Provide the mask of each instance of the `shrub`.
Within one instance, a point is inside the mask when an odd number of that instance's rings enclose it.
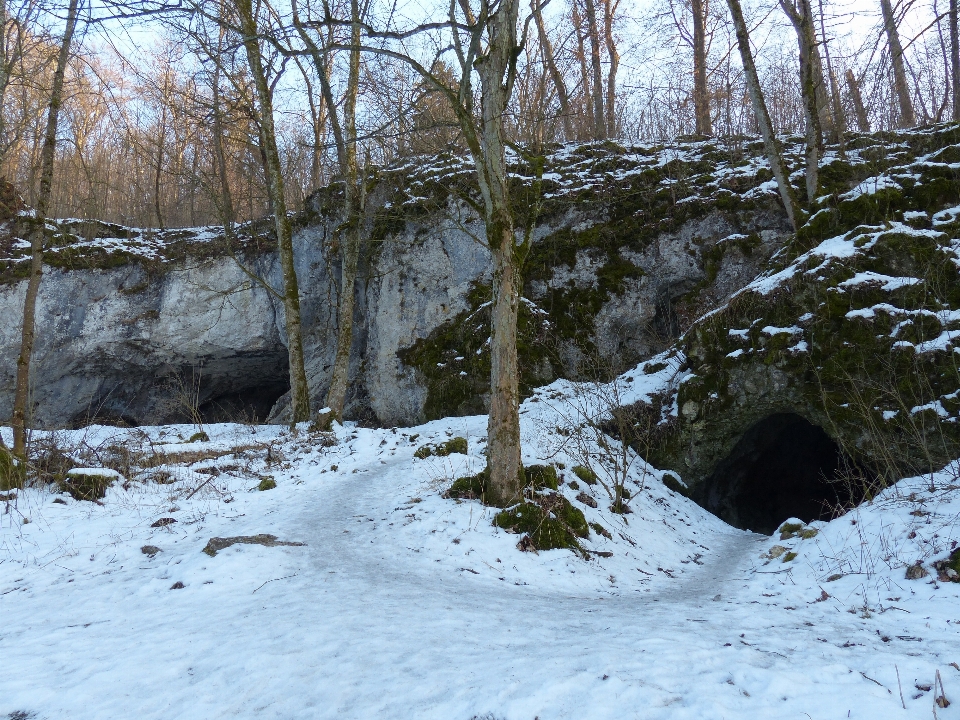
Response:
[[[440,457],[445,457],[454,454],[468,455],[468,444],[466,439],[462,437],[455,437],[436,445],[426,444],[422,446],[415,451],[414,456],[419,459],[424,459],[433,455]]]
[[[414,457],[418,459],[424,459],[433,455],[433,447],[428,444],[418,448],[414,453]]]

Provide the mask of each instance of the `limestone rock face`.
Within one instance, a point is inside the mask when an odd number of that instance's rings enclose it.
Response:
[[[559,377],[594,378],[636,363],[668,347],[693,318],[718,305],[752,279],[789,236],[776,196],[759,188],[767,178],[759,151],[697,143],[667,147],[623,147],[607,144],[562,149],[548,159],[542,210],[532,229],[533,245],[526,266],[522,308],[524,389]],[[249,417],[284,422],[290,417],[283,305],[214,242],[217,230],[149,232],[100,224],[94,233],[63,222],[59,228],[40,292],[32,393],[33,423],[44,428],[96,421],[144,424],[188,419],[194,407],[208,420]],[[430,166],[387,171],[368,200],[355,323],[347,417],[394,426],[443,415],[484,410],[489,373],[487,301],[491,267],[480,220],[456,192],[468,192],[470,165],[454,158]],[[298,222],[294,240],[301,293],[306,368],[314,410],[323,406],[335,350],[340,279],[336,239],[336,203],[320,192]],[[25,246],[8,230],[0,273],[0,423],[10,418],[23,298]],[[279,262],[267,243],[241,257],[273,287],[280,287]],[[518,216],[518,234],[528,220]]]
[[[885,153],[886,138],[859,137],[851,146],[843,170],[827,165],[828,187],[816,213],[763,272],[729,297],[717,310],[694,323],[675,346],[680,368],[674,385],[659,402],[667,408],[648,456],[656,466],[677,472],[699,502],[710,496],[717,469],[730,461],[738,444],[762,422],[783,414],[795,415],[822,429],[843,453],[846,477],[858,487],[860,497],[870,497],[892,480],[936,471],[960,453],[960,378],[955,361],[960,334],[960,130],[956,124],[896,135],[897,153]]]
[[[37,337],[33,362],[32,395],[33,418],[36,425],[52,427],[82,423],[93,419],[146,425],[184,417],[184,405],[192,394],[196,405],[221,402],[229,410],[246,394],[251,405],[260,405],[261,419],[282,390],[287,357],[278,328],[275,304],[265,290],[253,286],[231,260],[222,258],[168,271],[155,278],[148,277],[141,266],[135,264],[112,269],[72,270],[49,269],[43,276],[37,310]],[[5,319],[0,328],[0,420],[10,419],[20,334],[20,324],[26,283],[0,285],[0,315]]]

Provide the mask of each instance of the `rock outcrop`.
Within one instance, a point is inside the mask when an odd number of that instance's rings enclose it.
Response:
[[[540,213],[530,219],[523,194],[530,184],[522,164],[515,166],[519,228],[533,222],[534,246],[526,265],[521,346],[525,390],[558,377],[585,378],[612,374],[668,347],[695,316],[721,303],[751,280],[788,239],[787,228],[758,144],[683,142],[668,146],[620,146],[612,143],[560,148],[548,157]],[[34,421],[41,426],[73,425],[94,420],[152,424],[186,418],[197,408],[206,418],[250,417],[286,420],[286,355],[282,307],[265,287],[240,268],[238,259],[276,288],[280,277],[267,222],[241,229],[242,241],[230,252],[218,230],[148,231],[75,221],[50,224],[46,274],[41,288],[33,392]],[[382,171],[370,185],[362,275],[359,285],[348,416],[372,423],[407,424],[442,415],[483,411],[490,363],[486,353],[489,256],[482,243],[482,226],[470,208],[471,168],[455,158],[418,159],[415,163]],[[295,241],[302,297],[307,369],[314,405],[322,404],[334,351],[338,273],[335,245],[337,187],[318,192],[297,222]],[[0,423],[10,415],[26,252],[25,236],[32,218],[22,213],[8,223],[0,261]]]
[[[960,374],[956,360],[960,343],[960,126],[952,125],[882,137],[860,136],[847,145],[847,157],[825,164],[825,191],[813,216],[764,273],[737,292],[721,308],[696,322],[677,343],[675,351],[682,360],[672,389],[658,400],[658,407],[639,406],[639,415],[653,413],[662,420],[647,456],[659,467],[671,468],[684,479],[693,497],[711,509],[722,510],[725,501],[718,485],[742,480],[753,471],[742,464],[761,461],[756,441],[765,433],[773,444],[792,440],[773,437],[791,416],[820,428],[839,449],[838,500],[869,496],[900,476],[929,473],[960,456]],[[775,488],[781,478],[768,467],[763,482]],[[719,476],[739,462],[737,479]]]

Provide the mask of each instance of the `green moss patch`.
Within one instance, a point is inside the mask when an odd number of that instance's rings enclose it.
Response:
[[[265,491],[274,489],[278,486],[274,478],[268,476],[262,479],[256,488],[260,491]]]
[[[780,535],[780,539],[784,540],[796,537],[799,532],[804,528],[803,523],[788,523],[783,524],[779,529]]]
[[[445,491],[442,496],[449,499],[474,500],[479,500],[483,501],[485,497],[485,486],[489,476],[487,468],[477,474],[456,479],[448,490]]]
[[[418,448],[414,453],[414,457],[420,459],[424,459],[431,456],[446,457],[452,454],[468,455],[468,443],[466,439],[462,437],[454,437],[444,442],[436,444],[426,444]]]
[[[532,465],[524,468],[525,479],[529,487],[535,490],[542,490],[547,489],[555,491],[558,489],[559,481],[556,468],[552,465]]]
[[[597,485],[598,479],[594,471],[587,467],[580,465],[578,465],[571,468],[572,472],[582,481],[589,485]]]
[[[556,493],[536,496],[534,500],[524,502],[500,512],[494,517],[494,525],[513,533],[528,535],[536,550],[560,549],[565,548],[583,552],[578,540],[589,536],[589,527],[581,511],[573,507],[563,496]]]
[[[522,497],[533,496],[542,491],[556,491],[559,486],[559,480],[556,468],[552,465],[532,465],[521,469]],[[489,476],[487,468],[477,474],[456,479],[450,487],[442,493],[443,498],[479,500],[486,503],[485,487]]]
[[[686,497],[689,495],[689,488],[681,482],[677,476],[669,472],[665,472],[662,477],[662,481],[665,486],[672,491]]]
[[[67,492],[77,501],[96,501],[105,497],[106,491],[120,476],[116,471],[100,468],[74,468],[68,472],[63,480],[59,484],[61,491]]]
[[[22,487],[25,480],[25,474],[23,465],[18,461],[6,447],[0,446],[0,490],[9,490]]]

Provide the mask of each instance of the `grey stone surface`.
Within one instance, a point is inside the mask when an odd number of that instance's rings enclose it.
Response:
[[[94,420],[148,424],[185,419],[183,398],[193,394],[209,420],[252,416],[282,423],[288,419],[286,338],[282,305],[268,291],[248,277],[229,256],[178,262],[150,276],[139,264],[93,270],[47,270],[41,286],[32,393],[35,425],[42,427],[76,425]],[[397,354],[468,308],[466,295],[474,281],[489,281],[489,253],[477,239],[482,236],[482,225],[451,204],[448,210],[410,221],[367,253],[359,284],[348,416],[389,426],[421,422],[427,390],[416,369],[404,365]],[[680,331],[672,303],[689,291],[703,285],[704,310],[748,282],[783,239],[783,219],[775,212],[762,210],[733,222],[718,212],[686,223],[677,232],[660,234],[640,252],[622,255],[645,271],[643,277],[628,281],[621,295],[611,296],[596,316],[594,341],[601,355],[634,363],[663,349]],[[295,240],[302,304],[306,366],[314,409],[322,407],[335,348],[337,299],[340,281],[336,256],[328,250],[331,228],[318,221],[298,231]],[[10,419],[25,281],[0,286],[0,422]],[[573,269],[559,264],[549,282],[530,283],[524,294],[535,302],[543,297],[548,285],[593,286],[599,263],[582,251]],[[762,231],[763,245],[748,257],[735,248],[725,252],[713,278],[705,270],[703,252],[733,233]],[[535,231],[535,240],[565,227],[588,228],[595,219],[582,207]],[[253,264],[275,287],[280,284],[276,256],[267,254]],[[562,349],[568,376],[575,376],[581,357],[573,345]]]

